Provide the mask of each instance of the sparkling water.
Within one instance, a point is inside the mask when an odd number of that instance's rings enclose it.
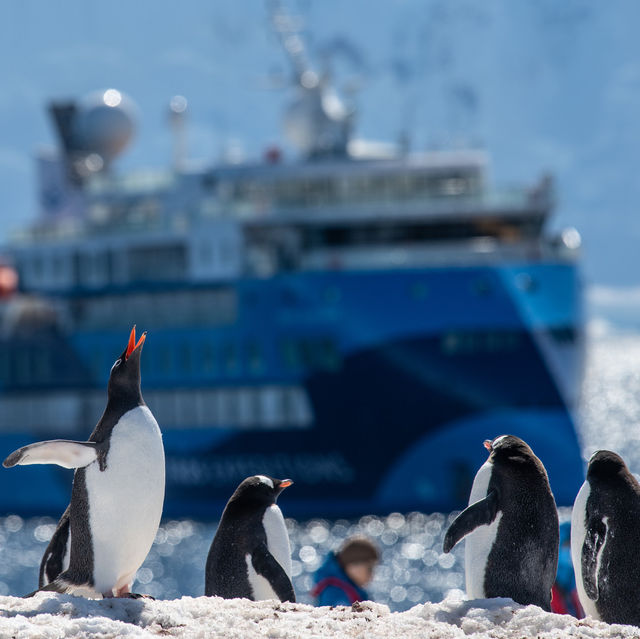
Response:
[[[442,553],[442,541],[447,528],[456,513],[448,514],[393,513],[385,517],[365,516],[355,520],[336,520],[314,519],[307,521],[287,520],[292,550],[294,584],[299,601],[310,602],[308,593],[312,586],[312,575],[330,551],[338,547],[347,536],[360,533],[369,537],[380,547],[382,559],[369,590],[373,600],[389,605],[394,610],[402,610],[424,601],[440,601],[450,589],[464,589],[464,544],[460,544],[449,554]],[[603,337],[590,344],[581,412],[581,437],[585,458],[598,448],[609,448],[621,454],[635,473],[640,470],[640,336]],[[204,593],[204,566],[217,524],[190,520],[163,522],[147,559],[137,575],[135,590],[159,598],[172,599],[185,595],[198,596]],[[48,517],[25,519],[12,515],[0,519],[0,594],[22,595],[37,588],[39,562],[55,528],[56,521]],[[281,505],[286,515],[286,498]]]

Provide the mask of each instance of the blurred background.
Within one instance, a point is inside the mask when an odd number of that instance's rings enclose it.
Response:
[[[302,19],[316,67],[330,66],[338,87],[351,89],[359,110],[355,131],[362,137],[393,141],[406,134],[415,150],[457,144],[482,146],[491,152],[493,177],[500,182],[525,181],[545,170],[553,173],[558,185],[557,225],[578,227],[586,245],[584,271],[599,303],[612,300],[611,287],[637,286],[634,258],[639,224],[633,206],[640,188],[633,176],[640,134],[636,119],[639,97],[638,45],[633,31],[640,8],[631,0],[616,0],[606,6],[587,0],[516,2],[414,1],[292,2],[288,9]],[[140,108],[136,137],[118,167],[164,166],[172,160],[172,143],[167,124],[168,99],[178,93],[189,99],[188,157],[211,162],[232,147],[247,156],[259,156],[270,143],[284,144],[281,133],[282,108],[289,67],[270,25],[265,3],[253,0],[246,6],[223,0],[213,3],[194,0],[179,8],[147,1],[88,4],[73,0],[60,7],[33,0],[2,6],[1,70],[5,89],[0,103],[2,231],[22,226],[36,211],[34,151],[55,139],[44,106],[52,97],[81,97],[94,90],[112,86],[130,95]]]
[[[569,506],[581,481],[583,461],[598,447],[614,448],[638,470],[636,374],[640,304],[636,167],[640,158],[640,48],[636,31],[640,6],[631,0],[598,3],[593,0],[407,0],[248,2],[190,0],[181,7],[149,1],[99,3],[28,0],[0,5],[0,189],[3,298],[0,413],[4,452],[44,436],[87,436],[100,413],[110,366],[125,346],[131,324],[150,331],[142,366],[145,397],[164,429],[168,453],[168,516],[139,580],[156,597],[197,594],[214,521],[239,478],[257,472],[291,476],[299,483],[281,497],[292,539],[298,589],[307,592],[324,555],[350,533],[368,534],[385,552],[371,592],[398,610],[463,586],[461,554],[442,555],[440,541],[451,511],[463,505],[475,470],[484,459],[481,439],[509,432],[522,435],[547,465],[559,505]],[[4,472],[7,485],[2,552],[8,553],[0,589],[11,594],[29,590],[59,507],[68,499],[69,471],[31,467]],[[174,243],[191,232],[215,239],[225,269],[209,273]],[[96,107],[125,114],[109,131],[123,136],[111,152],[110,141],[90,145]],[[119,272],[118,249],[127,250],[130,278]],[[186,274],[178,277],[165,265],[175,258]],[[64,284],[66,252],[70,257],[71,284]],[[220,237],[239,253],[225,256]]]

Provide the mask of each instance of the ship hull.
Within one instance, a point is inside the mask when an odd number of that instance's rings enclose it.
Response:
[[[498,266],[418,268],[377,271],[344,271],[285,274],[265,280],[246,280],[219,285],[233,295],[233,312],[208,327],[206,320],[176,328],[151,317],[139,318],[123,311],[108,328],[89,325],[61,337],[77,362],[92,362],[75,383],[67,375],[64,389],[51,385],[6,387],[0,401],[3,421],[11,418],[8,402],[31,397],[30,423],[0,435],[0,448],[6,452],[44,436],[86,438],[99,414],[111,362],[122,349],[123,325],[135,322],[149,333],[143,356],[142,390],[163,431],[167,468],[165,515],[217,518],[236,485],[249,474],[289,476],[296,482],[282,507],[288,516],[345,516],[396,511],[450,511],[466,504],[473,476],[486,457],[482,441],[508,432],[526,440],[546,466],[558,505],[570,505],[583,480],[583,464],[573,415],[581,379],[583,342],[580,280],[573,262],[525,262]],[[26,513],[61,512],[69,499],[71,476],[68,471],[46,466],[7,470],[0,510]],[[70,415],[65,432],[47,432],[47,404],[38,403],[43,396],[53,400],[63,392],[77,405]],[[110,293],[124,300],[139,293],[133,288]],[[109,292],[83,300],[89,305]],[[207,360],[210,347],[214,363]]]

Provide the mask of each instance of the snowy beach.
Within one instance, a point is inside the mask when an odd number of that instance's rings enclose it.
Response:
[[[640,631],[630,626],[609,625],[589,619],[577,620],[569,616],[547,613],[534,606],[520,606],[507,599],[466,601],[452,594],[439,604],[429,603],[418,605],[405,612],[392,613],[387,606],[368,602],[350,607],[316,608],[302,604],[283,604],[275,601],[253,602],[241,599],[195,598],[186,597],[169,601],[113,600],[94,601],[68,596],[41,593],[30,599],[0,597],[0,637],[49,639],[65,637],[176,637],[194,639],[202,637],[298,639],[333,637],[377,639],[451,638],[558,639],[568,637],[611,638],[638,638]]]

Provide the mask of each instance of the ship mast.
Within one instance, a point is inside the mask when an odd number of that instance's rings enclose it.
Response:
[[[318,74],[312,67],[308,59],[305,44],[295,20],[288,14],[279,0],[272,0],[269,4],[271,24],[291,64],[296,97],[287,110],[285,117],[285,132],[292,143],[309,159],[315,159],[340,156],[346,156],[355,114],[353,110],[346,107],[330,84],[328,73]]]

